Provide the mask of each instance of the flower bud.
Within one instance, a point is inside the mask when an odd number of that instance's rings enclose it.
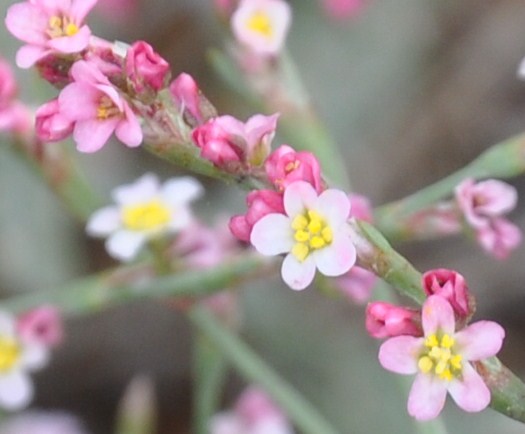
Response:
[[[54,99],[37,108],[36,115],[35,126],[37,137],[43,142],[55,142],[60,141],[71,135],[74,126],[74,122],[72,122],[60,112],[59,107],[58,99]]]
[[[421,321],[421,316],[420,311],[413,309],[398,306],[383,302],[373,302],[368,305],[366,311],[366,329],[371,336],[377,338],[383,338],[403,335],[422,336]]]
[[[424,291],[428,296],[433,295],[438,295],[446,299],[451,305],[457,316],[465,318],[472,313],[469,300],[469,291],[463,276],[455,271],[447,269],[434,269],[423,274],[422,283]]]
[[[60,344],[63,340],[64,332],[62,319],[57,309],[50,306],[43,306],[25,313],[17,319],[17,330],[23,340],[33,343],[41,344],[47,347],[54,347]]]
[[[215,108],[202,93],[194,79],[188,74],[182,73],[174,79],[169,86],[169,90],[177,107],[183,115],[185,120],[189,125],[194,127],[202,124],[212,118],[217,116]]]
[[[127,53],[125,69],[127,76],[136,92],[143,92],[146,86],[156,91],[164,88],[168,78],[170,66],[167,61],[154,51],[152,47],[147,43],[143,41],[137,41],[129,48]]]
[[[510,253],[520,245],[522,240],[522,233],[519,227],[504,218],[495,218],[485,227],[480,228],[476,233],[476,237],[478,242],[486,252],[490,254],[497,259],[504,259],[508,257]]]

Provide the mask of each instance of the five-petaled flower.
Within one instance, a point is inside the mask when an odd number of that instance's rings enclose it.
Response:
[[[287,253],[282,265],[281,273],[283,279],[292,289],[299,290],[306,288],[312,281],[317,268],[323,274],[329,276],[339,276],[345,273],[356,263],[356,251],[351,239],[347,224],[350,208],[350,201],[344,192],[334,189],[327,189],[319,195],[310,183],[303,181],[298,181],[289,185],[284,192],[284,206],[285,214],[271,213],[260,219],[253,227],[250,240],[254,247],[262,254],[271,256]]]
[[[161,187],[156,176],[152,174],[146,174],[132,184],[119,187],[113,191],[113,197],[117,205],[103,208],[94,213],[89,220],[86,229],[89,235],[101,237],[108,237],[106,241],[106,248],[109,254],[115,258],[124,261],[132,260],[147,241],[168,234],[176,233],[190,225],[192,221],[192,215],[188,204],[202,194],[202,186],[194,179],[190,177],[176,178],[166,181]]]
[[[419,420],[429,420],[434,418],[442,411],[448,391],[459,407],[468,412],[478,412],[487,407],[491,397],[490,391],[479,374],[469,362],[483,360],[494,355],[500,350],[504,336],[504,329],[492,321],[478,321],[456,332],[454,312],[450,304],[442,297],[434,295],[428,297],[422,308],[422,317],[423,337],[405,336],[396,336],[383,343],[379,352],[379,361],[384,368],[400,374],[417,374],[408,399],[408,413]]]

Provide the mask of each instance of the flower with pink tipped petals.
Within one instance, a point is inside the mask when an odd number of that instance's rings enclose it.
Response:
[[[319,194],[324,188],[322,180],[320,165],[315,155],[307,151],[296,151],[291,147],[287,145],[282,145],[269,155],[265,163],[265,170],[268,177],[277,189],[283,191],[287,186],[296,181],[305,181],[310,183]]]
[[[77,145],[77,149],[82,152],[95,152],[102,148],[114,131],[117,138],[129,147],[136,147],[141,144],[143,136],[139,121],[127,102],[118,91],[100,71],[97,67],[90,63],[83,61],[78,61],[73,65],[71,72],[74,82],[65,87],[58,96],[59,110],[74,123],[73,137]]]
[[[477,231],[476,236],[478,242],[486,252],[490,254],[497,259],[503,260],[507,258],[511,252],[517,248],[521,244],[522,238],[522,233],[520,228],[504,218],[495,218],[486,226],[481,228]]]
[[[9,7],[5,21],[6,26],[11,33],[26,44],[18,50],[16,58],[17,65],[22,68],[29,68],[42,58],[54,53],[72,54],[80,52],[88,46],[90,40],[91,32],[88,26],[84,24],[84,19],[98,0],[30,0],[23,2],[17,3]]]
[[[86,230],[89,235],[99,237],[107,237],[106,244],[106,249],[111,256],[122,261],[130,261],[136,256],[143,245],[149,240],[170,234],[177,233],[186,228],[192,223],[192,215],[188,204],[202,195],[202,186],[192,177],[174,178],[167,181],[161,186],[156,176],[152,174],[146,174],[131,184],[119,187],[111,193],[117,205],[103,208],[95,212],[89,219]]]
[[[372,337],[381,339],[382,338],[404,335],[415,336],[422,336],[421,323],[421,313],[417,310],[398,306],[383,302],[373,302],[368,305],[366,311],[366,328],[368,332]]]
[[[146,87],[150,88],[157,91],[165,87],[169,78],[169,74],[170,66],[167,61],[154,51],[152,47],[147,43],[143,41],[137,41],[128,49],[126,57],[125,70],[126,75],[134,90],[139,93],[143,92]]]
[[[44,142],[53,142],[60,141],[70,136],[73,131],[74,123],[60,111],[59,106],[58,99],[53,99],[38,108],[36,112],[35,126],[37,137]]]
[[[51,306],[43,306],[22,314],[17,320],[17,331],[21,338],[26,341],[42,345],[46,347],[54,347],[58,345],[63,341],[64,331],[62,319],[60,314],[57,309]]]
[[[291,184],[285,189],[283,198],[285,214],[271,213],[260,219],[253,227],[250,239],[251,243],[261,254],[269,256],[286,254],[281,270],[282,279],[293,289],[298,290],[306,288],[312,281],[317,268],[325,276],[339,276],[349,271],[356,261],[356,250],[352,242],[347,222],[351,206],[347,195],[340,190],[328,189],[318,195],[312,185],[303,181],[298,181]]]
[[[233,14],[231,20],[232,29],[236,39],[242,44],[255,53],[263,55],[275,55],[280,52],[284,44],[291,22],[291,8],[284,0],[242,0],[236,10]]]
[[[350,300],[358,304],[365,303],[370,298],[373,288],[377,281],[377,276],[365,269],[357,266],[354,266],[345,274],[334,279],[334,283],[337,289]]]
[[[433,295],[438,295],[444,298],[450,303],[456,314],[460,317],[466,318],[473,313],[470,304],[469,291],[463,276],[455,271],[447,269],[430,270],[423,274],[422,281],[422,285],[425,292],[428,296]]]
[[[398,336],[389,339],[380,346],[379,361],[385,369],[404,375],[417,374],[408,398],[408,413],[418,420],[429,420],[437,417],[443,408],[448,391],[457,405],[467,412],[479,412],[490,404],[491,392],[469,361],[480,361],[495,355],[501,348],[505,333],[502,327],[492,321],[480,321],[456,332],[453,307],[443,298],[434,294],[426,300],[422,309],[422,324],[424,337]]]

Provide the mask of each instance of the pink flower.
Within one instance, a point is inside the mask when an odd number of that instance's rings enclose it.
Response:
[[[185,117],[186,120],[189,114],[189,124],[195,126],[202,124],[210,118],[210,114],[215,114],[215,109],[207,99],[203,96],[194,79],[188,74],[182,73],[174,79],[168,87],[176,105],[180,111]]]
[[[113,133],[125,144],[130,147],[135,147],[141,144],[143,137],[139,122],[126,100],[120,95],[118,91],[109,81],[94,65],[84,61],[78,61],[73,66],[70,73],[75,81],[62,90],[58,98],[60,111],[74,123],[73,137],[77,145],[77,149],[82,152],[95,152],[102,148]]]
[[[240,240],[249,242],[252,229],[255,224],[263,217],[269,214],[274,213],[284,214],[283,195],[272,190],[253,190],[247,196],[247,203],[248,209],[245,215],[238,215],[231,218],[229,225],[232,234]]]
[[[522,233],[519,227],[504,218],[495,218],[486,226],[479,229],[476,234],[477,240],[486,252],[498,259],[506,259],[512,251],[520,245],[522,240]]]
[[[403,335],[418,336],[422,336],[421,323],[421,316],[418,310],[398,306],[383,302],[373,302],[368,305],[366,311],[366,328],[369,334],[375,338],[383,338]]]
[[[278,115],[275,114],[271,116],[257,115],[251,117],[245,124],[231,116],[222,116],[211,119],[205,124],[196,128],[192,135],[194,143],[201,149],[201,156],[209,160],[217,166],[228,169],[231,165],[235,166],[244,163],[254,166],[261,166],[270,151],[270,146],[275,132]]]
[[[364,8],[365,4],[365,0],[322,0],[323,7],[327,13],[331,18],[339,20],[349,18],[358,14]]]
[[[63,340],[64,332],[62,319],[57,309],[51,306],[43,306],[25,313],[18,318],[17,323],[17,331],[21,338],[26,341],[42,345],[46,347],[54,347],[60,344]]]
[[[469,303],[469,291],[463,276],[455,271],[446,269],[437,269],[424,272],[422,279],[423,289],[428,296],[433,295],[438,295],[446,299],[450,304],[458,316],[465,318],[473,313]]]
[[[60,141],[70,136],[73,131],[74,123],[61,112],[60,113],[58,99],[54,99],[37,108],[35,124],[36,133],[39,139],[44,142],[53,142]]]
[[[28,68],[41,59],[52,53],[76,53],[82,51],[88,46],[91,34],[90,29],[83,23],[86,16],[98,0],[30,0],[25,2],[17,3],[9,7],[5,21],[6,26],[11,33],[26,44],[18,50],[16,58],[17,65],[22,68]]]
[[[371,223],[373,222],[373,212],[372,207],[370,201],[366,196],[354,193],[350,193],[349,197],[351,204],[351,217]]]
[[[291,21],[291,8],[284,0],[242,0],[237,9],[233,14],[231,20],[232,29],[235,36],[238,41],[249,49],[256,53],[264,55],[276,55],[283,47]]]
[[[304,151],[297,152],[291,147],[287,145],[281,145],[268,157],[265,163],[265,170],[268,177],[278,190],[282,191],[293,182],[301,180],[310,183],[319,194],[324,188],[322,181],[320,165],[315,155],[310,152]]]
[[[170,66],[167,61],[154,51],[152,47],[147,43],[143,41],[137,41],[128,49],[126,58],[125,71],[128,79],[131,83],[136,92],[141,93],[147,87],[157,91],[165,87],[169,78],[169,74]]]
[[[293,289],[298,290],[306,288],[312,281],[317,268],[323,274],[329,276],[339,276],[349,271],[356,261],[356,250],[351,240],[347,221],[350,210],[350,203],[346,194],[339,190],[332,189],[326,190],[319,195],[310,183],[298,181],[289,185],[284,192],[284,204],[285,214],[277,213],[268,214],[259,220],[253,227],[250,239],[253,246],[263,255],[272,256],[286,253],[281,270],[282,279]]]
[[[16,95],[18,90],[16,80],[12,70],[11,66],[8,62],[1,58],[0,59],[0,108],[5,105],[9,103],[14,99]]]
[[[26,105],[17,100],[15,100],[3,107],[0,107],[0,131],[5,131],[10,133],[25,134],[29,133],[32,129],[33,116],[32,114]]]
[[[457,405],[467,412],[479,412],[489,405],[491,397],[490,391],[480,376],[469,362],[483,360],[494,355],[500,350],[505,333],[502,327],[491,321],[478,321],[459,331],[455,330],[454,312],[450,304],[442,297],[434,295],[428,298],[422,307],[422,324],[424,337],[402,336],[392,337],[381,345],[379,353],[379,361],[385,369],[404,375],[417,374],[408,398],[408,413],[419,420],[429,420],[437,417],[443,408],[448,391]]]
[[[334,283],[339,291],[349,299],[355,303],[361,304],[365,302],[370,298],[372,290],[377,281],[377,277],[372,273],[365,269],[357,266],[354,266],[345,274],[334,279]]]

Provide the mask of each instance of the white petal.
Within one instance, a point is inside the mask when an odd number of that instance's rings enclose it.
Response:
[[[0,335],[9,336],[14,336],[16,327],[16,323],[15,319],[10,313],[2,311],[0,311]]]
[[[40,369],[47,365],[50,356],[48,348],[43,345],[39,344],[27,344],[24,348],[22,353],[20,362],[22,367],[32,371]]]
[[[253,226],[250,238],[252,244],[258,252],[264,255],[271,256],[276,255],[290,251],[293,245],[293,232],[291,227],[291,223],[289,218],[282,214],[275,213],[266,215],[262,218]]]
[[[185,207],[180,207],[172,211],[172,218],[169,223],[168,228],[170,232],[177,232],[182,230],[188,227],[192,222],[193,218],[190,209],[184,206]]]
[[[305,209],[310,209],[314,208],[317,202],[317,194],[313,186],[307,182],[303,181],[298,181],[289,185],[285,190],[283,199],[284,203],[284,208],[288,216],[292,217],[292,218],[300,214],[304,213]]]
[[[327,220],[328,224],[334,227],[338,227],[339,226],[348,220],[350,212],[350,201],[347,195],[343,191],[335,189],[329,189],[321,193],[317,200],[317,203],[314,209],[316,211]]]
[[[312,252],[317,267],[321,273],[327,276],[339,276],[349,271],[356,261],[356,250],[349,237],[343,236],[336,236],[331,244],[324,248]]]
[[[286,284],[295,290],[301,290],[307,287],[314,279],[316,269],[315,262],[311,254],[303,262],[299,262],[293,254],[288,254],[285,258],[282,265],[281,272],[282,277]]]
[[[184,178],[171,179],[165,182],[161,190],[161,193],[163,200],[172,205],[176,205],[185,204],[202,196],[204,191],[202,185],[195,179],[191,177],[182,177]]]
[[[132,260],[136,255],[146,240],[145,236],[143,233],[127,231],[118,231],[109,237],[106,242],[106,247],[109,254],[116,259],[126,262]]]
[[[158,195],[160,186],[157,176],[151,173],[147,173],[131,184],[127,185],[124,185],[113,190],[112,195],[115,201],[119,204],[124,205],[141,203],[146,202]]]
[[[91,236],[104,237],[116,231],[121,226],[120,217],[120,213],[118,208],[114,206],[109,206],[96,211],[90,218],[86,227],[86,232]]]
[[[8,374],[0,376],[0,406],[11,411],[21,409],[29,404],[33,396],[33,386],[28,375],[19,370],[15,370]]]

